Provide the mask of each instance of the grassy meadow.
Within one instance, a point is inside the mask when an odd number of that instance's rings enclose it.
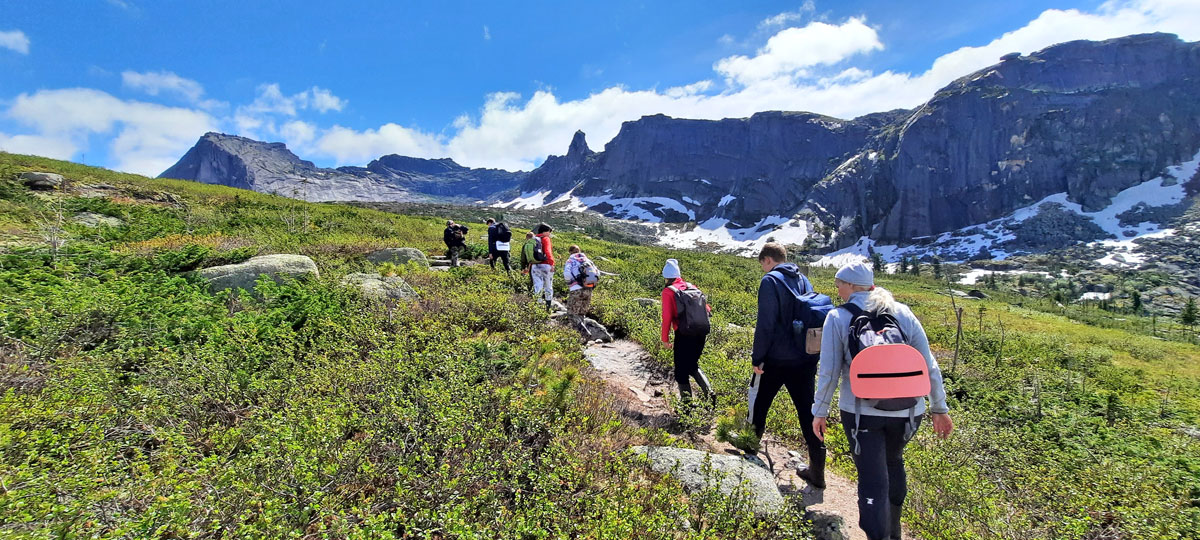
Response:
[[[691,497],[623,452],[630,444],[688,444],[664,431],[636,429],[613,410],[602,387],[586,377],[579,338],[557,327],[522,295],[523,283],[479,266],[440,272],[405,266],[398,271],[423,297],[413,304],[372,306],[337,283],[346,273],[373,270],[363,255],[383,247],[412,247],[439,254],[444,216],[407,216],[335,204],[315,204],[216,186],[133,176],[39,157],[0,155],[0,537],[619,538],[804,538],[809,534],[800,518],[756,520],[737,498]],[[1087,325],[998,292],[986,300],[964,300],[964,334],[954,360],[956,325],[945,287],[928,276],[881,276],[878,281],[921,316],[942,366],[958,431],[943,443],[923,428],[907,452],[911,488],[904,521],[922,537],[936,539],[1170,539],[1195,537],[1200,520],[1200,346],[1155,338],[1136,325]],[[701,362],[720,395],[717,409],[686,420],[684,429],[702,430],[743,403],[760,269],[752,259],[601,241],[565,227],[555,236],[556,257],[576,242],[608,273],[595,294],[593,312],[617,334],[641,342],[664,367],[671,353],[659,347],[658,313],[634,299],[659,296],[663,259],[679,258],[685,277],[706,291],[714,308],[715,328]],[[210,293],[191,271],[267,253],[300,253],[315,259],[322,277],[303,283],[262,283],[259,294]],[[25,170],[58,171],[77,185],[105,183],[119,196],[33,195],[14,179]],[[767,430],[799,447],[800,433],[789,400],[777,399]],[[846,440],[836,428],[829,439],[835,469],[852,476]],[[123,226],[87,228],[70,220],[82,211],[120,218]],[[832,294],[832,269],[813,268],[809,276],[820,291]]]

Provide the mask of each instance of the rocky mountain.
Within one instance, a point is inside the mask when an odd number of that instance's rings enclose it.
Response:
[[[971,248],[1049,249],[1041,230],[1059,230],[1057,243],[1135,236],[1144,232],[1135,217],[1151,217],[1160,224],[1182,213],[1183,201],[1160,194],[1118,220],[1125,228],[1094,223],[1121,193],[1158,179],[1160,188],[1195,182],[1194,175],[1166,174],[1168,168],[1192,161],[1200,147],[1200,46],[1167,34],[1146,34],[1100,42],[1080,41],[1061,44],[1027,55],[1009,54],[1000,63],[954,81],[917,110],[880,113],[844,120],[807,113],[765,112],[744,119],[688,120],[656,115],[628,122],[602,152],[591,152],[578,132],[565,156],[552,157],[525,178],[519,196],[503,205],[517,208],[547,205],[598,210],[612,217],[690,224],[664,228],[664,234],[674,245],[711,243],[747,246],[771,238],[828,250],[858,245],[930,243],[940,235],[991,223],[996,236]],[[1020,237],[1014,232],[1030,216]],[[1011,228],[994,226],[1003,219]]]
[[[242,137],[209,132],[173,166],[162,173],[160,177],[184,179],[273,193],[315,201],[411,201],[432,199],[465,202],[492,201],[519,185],[527,173],[488,169],[473,169],[461,166],[450,159],[426,159],[392,155],[383,156],[364,167],[319,168],[309,161],[300,159],[282,143],[266,143]]]

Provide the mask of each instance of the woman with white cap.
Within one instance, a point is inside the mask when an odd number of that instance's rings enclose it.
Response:
[[[876,407],[884,404],[872,400],[858,399],[851,390],[850,368],[852,357],[850,352],[851,324],[857,317],[887,314],[891,316],[907,344],[923,356],[929,380],[929,407],[935,432],[942,438],[948,437],[954,428],[949,414],[940,369],[930,350],[927,336],[920,322],[906,305],[895,301],[890,291],[874,285],[873,270],[864,263],[852,263],[840,269],[834,277],[838,293],[845,304],[829,313],[824,324],[817,387],[812,408],[814,431],[823,441],[834,390],[840,386],[839,401],[842,423],[852,447],[852,456],[858,473],[859,525],[871,540],[902,539],[900,516],[907,489],[903,458],[904,447],[919,425],[926,408],[924,398],[917,398],[909,410],[887,410]]]
[[[662,341],[665,348],[674,350],[674,372],[681,398],[686,400],[692,398],[690,379],[694,377],[706,398],[715,403],[715,395],[707,378],[700,368],[698,362],[703,351],[710,326],[709,316],[711,310],[706,297],[698,288],[682,279],[678,261],[668,258],[662,272],[665,284],[661,294],[662,314]],[[671,330],[675,330],[675,343],[671,339]]]

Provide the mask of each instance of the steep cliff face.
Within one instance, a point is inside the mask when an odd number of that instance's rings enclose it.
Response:
[[[413,201],[433,198],[466,202],[495,200],[498,194],[510,192],[524,179],[525,174],[492,169],[469,169],[449,159],[426,159],[392,155],[383,156],[363,167],[318,168],[311,162],[300,159],[281,143],[267,143],[230,135],[207,133],[173,166],[162,173],[160,177],[187,179],[319,201]]]
[[[1106,41],[1064,43],[1026,56],[1008,55],[1000,63],[957,80],[915,111],[895,111],[842,120],[806,113],[768,112],[747,118],[712,121],[674,119],[658,115],[627,123],[601,153],[551,158],[524,181],[522,193],[547,193],[543,202],[570,200],[613,216],[718,223],[732,230],[790,219],[806,222],[808,241],[831,247],[845,247],[865,235],[881,242],[901,243],[994,220],[1060,192],[1088,213],[1108,206],[1119,192],[1162,175],[1166,167],[1190,160],[1200,147],[1200,43],[1185,43],[1172,35],[1147,34]]]
[[[1200,85],[1200,44],[1186,44],[1171,36],[1156,34],[1097,43],[1071,42],[1028,56],[1011,59],[957,81],[912,115],[901,127],[895,151],[890,154],[883,175],[888,176],[900,196],[871,234],[880,240],[903,240],[950,230],[994,219],[1057,192],[1091,212],[1107,206],[1119,191],[1161,175],[1167,166],[1187,161],[1200,147]]]

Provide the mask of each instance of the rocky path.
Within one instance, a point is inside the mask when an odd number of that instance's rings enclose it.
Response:
[[[674,382],[670,374],[654,368],[649,362],[649,355],[638,343],[627,340],[618,340],[611,343],[590,344],[584,354],[598,376],[606,382],[622,407],[622,413],[634,422],[646,427],[671,428],[675,415],[666,398],[674,391]],[[821,502],[809,505],[808,510],[841,516],[845,523],[844,530],[852,540],[866,540],[865,534],[857,527],[858,517],[856,487],[854,482],[827,471],[827,485]],[[762,451],[759,456],[768,457],[766,465],[774,475],[780,491],[786,495],[799,495],[806,483],[797,477],[797,469],[803,467],[806,453],[791,450],[768,435],[764,441],[765,456]],[[715,439],[715,435],[711,432],[704,435],[688,435],[697,448],[710,452],[742,456],[743,452]]]

